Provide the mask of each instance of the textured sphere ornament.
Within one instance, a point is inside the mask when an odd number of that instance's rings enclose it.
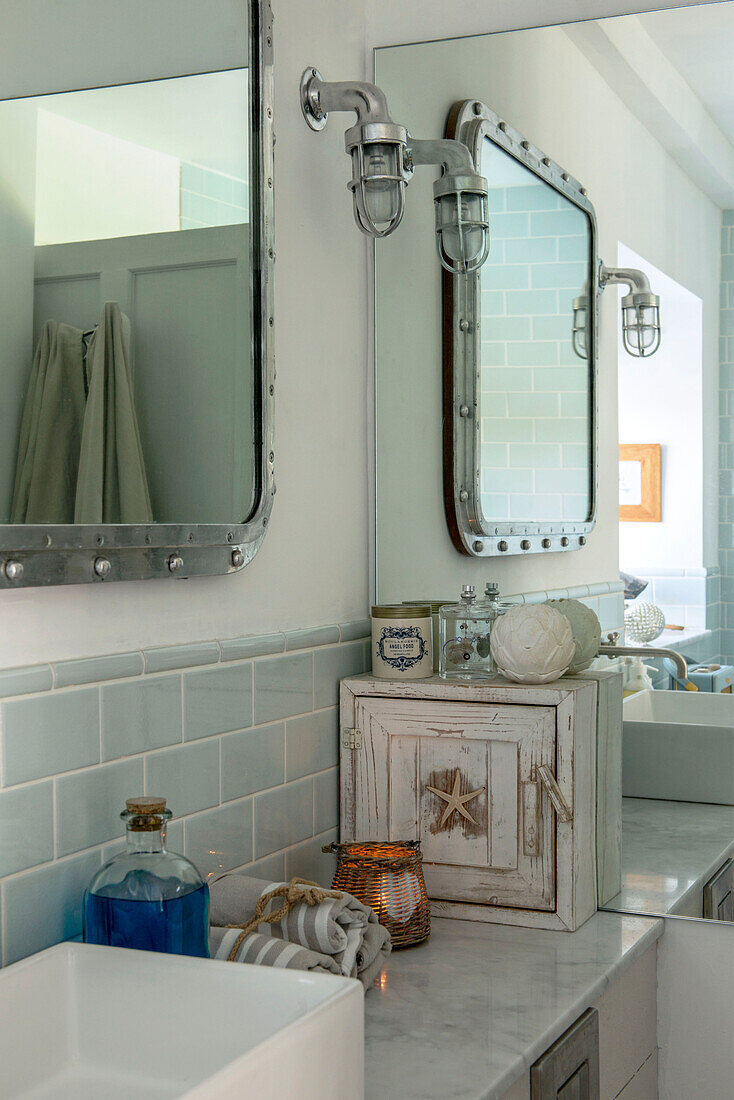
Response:
[[[641,644],[652,642],[661,635],[665,627],[665,617],[661,609],[654,604],[635,602],[629,606],[624,615],[625,634],[628,639]]]
[[[579,600],[571,599],[548,600],[547,605],[557,610],[567,618],[572,630],[575,647],[575,653],[568,670],[571,674],[586,670],[599,652],[601,641],[601,629],[599,619],[593,611]]]
[[[571,626],[567,618],[557,610],[547,604],[515,605],[496,621],[491,631],[491,653],[498,671],[508,679],[521,683],[545,683],[556,679],[566,672],[575,654],[575,645]]]

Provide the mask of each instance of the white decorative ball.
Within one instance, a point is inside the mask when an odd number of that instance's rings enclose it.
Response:
[[[575,646],[572,629],[567,618],[556,609],[546,604],[513,606],[493,624],[490,641],[491,653],[498,671],[509,680],[522,683],[544,683],[557,679],[566,672],[575,654]]]
[[[660,608],[653,604],[636,601],[629,605],[624,615],[625,634],[631,640],[638,643],[648,643],[657,639],[663,632],[666,622],[664,614]]]
[[[601,626],[598,618],[592,609],[576,599],[558,599],[549,601],[546,605],[556,609],[567,618],[571,626],[575,647],[575,654],[568,669],[571,674],[586,670],[599,653],[601,642]]]

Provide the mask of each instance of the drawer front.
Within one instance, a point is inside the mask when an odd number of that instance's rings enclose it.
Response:
[[[552,707],[359,697],[356,702],[356,725],[362,732],[362,747],[350,750],[354,807],[344,824],[352,840],[421,840],[428,896],[436,900],[475,902],[515,908],[554,910],[556,899],[556,816],[544,784],[540,782],[538,768],[556,774],[556,709]]]

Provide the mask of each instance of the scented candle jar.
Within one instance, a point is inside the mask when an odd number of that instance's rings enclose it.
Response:
[[[428,605],[380,605],[372,608],[372,671],[374,676],[387,679],[412,680],[430,677],[433,671],[433,655],[431,609]]]

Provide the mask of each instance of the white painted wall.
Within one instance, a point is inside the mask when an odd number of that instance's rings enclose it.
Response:
[[[703,299],[704,351],[710,378],[717,378],[720,209],[702,193],[609,86],[563,28],[551,28],[497,36],[486,36],[380,51],[377,56],[378,82],[386,89],[394,118],[404,120],[416,137],[442,133],[448,111],[457,99],[480,98],[582,182],[597,210],[599,255],[613,266],[621,239]],[[487,576],[498,580],[503,591],[546,588],[618,578],[617,345],[620,317],[617,292],[606,292],[601,301],[601,331],[598,376],[599,442],[598,522],[583,551],[488,560],[463,557],[454,550],[446,530],[441,489],[441,298],[432,228],[431,171],[419,171],[410,186],[405,219],[398,233],[380,244],[377,263],[378,585],[380,599],[445,598],[468,580],[482,587]],[[407,493],[391,461],[392,452],[407,435],[411,443],[404,447],[410,489]],[[699,502],[697,529],[700,544],[701,510]],[[699,432],[701,396],[697,398]]]
[[[650,569],[699,569],[705,564],[703,553],[703,312],[701,299],[627,247],[619,245],[618,266],[643,269],[661,302],[661,326],[665,335],[656,354],[644,362],[627,354],[620,339],[618,347],[619,387],[619,443],[660,443],[662,450],[662,520],[658,523],[620,522],[620,565],[627,571]],[[625,291],[612,288],[605,292],[618,300]]]
[[[330,80],[372,76],[372,48],[397,42],[631,12],[642,6],[634,0],[544,0],[462,0],[460,5],[431,0],[396,5],[392,0],[310,0],[275,0],[276,217],[276,351],[278,363],[276,468],[278,492],[269,534],[253,563],[238,577],[21,590],[0,593],[0,665],[8,666],[147,645],[348,620],[363,616],[368,608],[369,517],[370,287],[369,243],[353,227],[340,120],[321,134],[313,134],[302,121],[297,93],[301,70],[315,63]],[[244,58],[240,0],[72,0],[1,0],[0,96],[24,95],[241,65]],[[610,574],[605,551],[595,564],[589,557],[589,575]],[[567,579],[578,570],[578,555],[569,555]],[[600,528],[599,539],[615,539],[613,530]],[[649,11],[666,3],[646,4]]]
[[[665,920],[665,932],[658,944],[658,1004],[659,1100],[690,1100],[694,1097],[710,1100],[732,1100],[732,1021],[734,1017],[734,925],[720,922],[671,918]]]

